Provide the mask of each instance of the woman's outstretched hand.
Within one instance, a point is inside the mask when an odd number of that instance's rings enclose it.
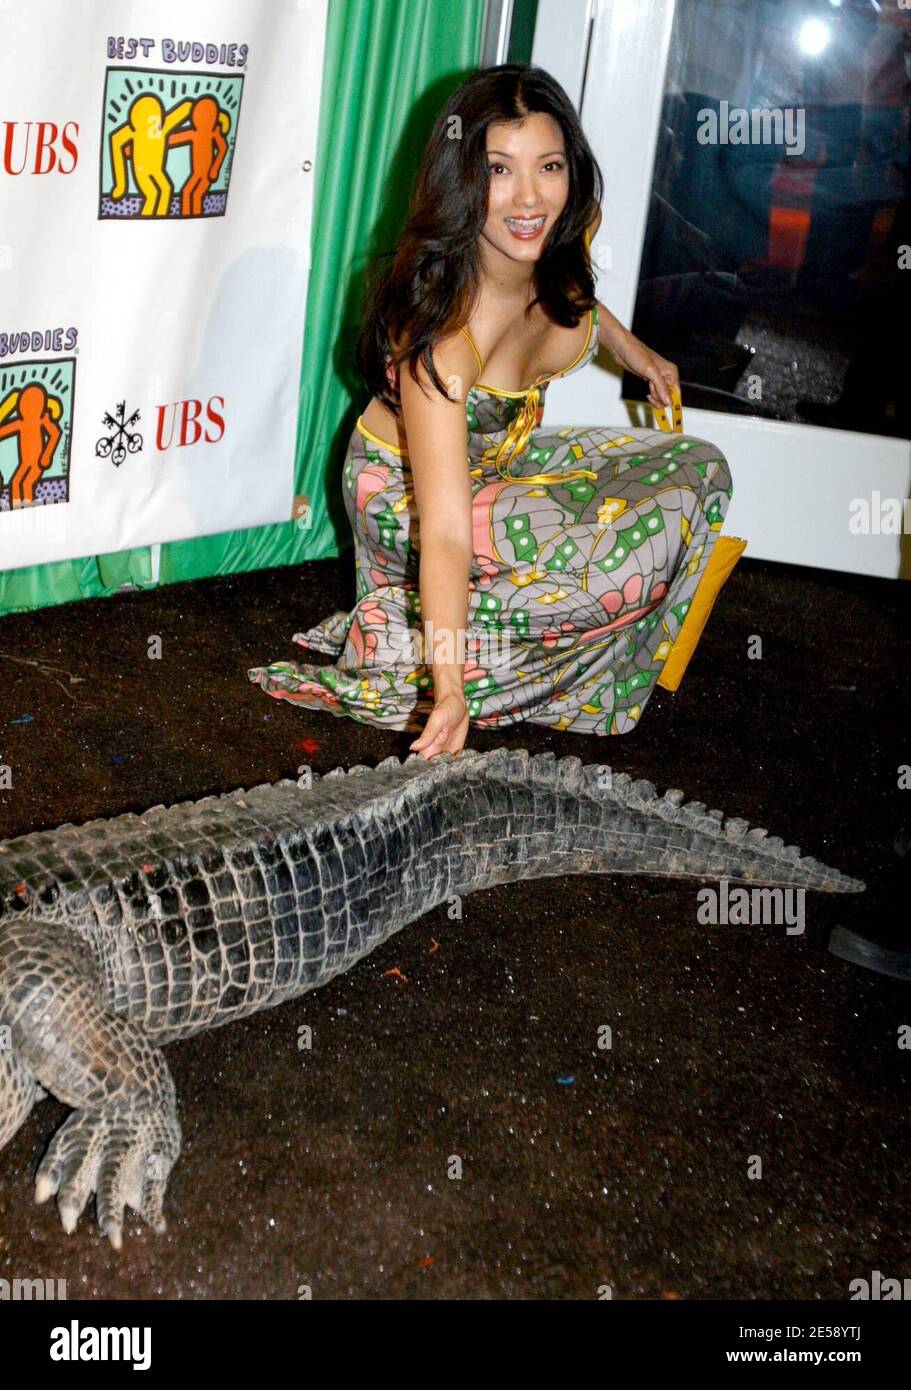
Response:
[[[469,717],[465,697],[454,692],[439,698],[427,719],[423,732],[411,743],[410,748],[428,759],[447,751],[456,756],[463,747],[469,727]]]

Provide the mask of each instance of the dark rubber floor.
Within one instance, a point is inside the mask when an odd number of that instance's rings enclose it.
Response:
[[[581,876],[501,887],[466,898],[460,922],[439,907],[332,985],[273,1011],[167,1049],[180,1099],[185,1148],[170,1182],[165,1237],[130,1221],[119,1256],[98,1236],[92,1210],[68,1239],[53,1209],[32,1202],[34,1166],[66,1110],[45,1100],[0,1157],[0,1278],[66,1278],[69,1297],[296,1299],[307,1285],[315,1298],[593,1298],[608,1284],[616,1299],[846,1298],[853,1278],[910,1276],[908,1132],[911,1054],[899,1044],[911,1017],[911,986],[836,960],[824,947],[834,924],[909,944],[911,791],[898,790],[899,766],[911,763],[908,585],[743,561],[725,589],[678,695],[657,691],[634,734],[602,740],[528,725],[470,736],[472,747],[521,746],[610,763],[745,818],[869,884],[862,896],[806,895],[807,933],[790,937],[783,926],[700,926],[695,883]],[[0,618],[2,761],[13,769],[13,790],[0,793],[0,837],[288,777],[305,761],[320,770],[406,753],[410,738],[275,702],[246,680],[246,667],[300,654],[290,635],[350,601],[348,558]],[[762,659],[748,658],[750,636],[762,637]],[[148,658],[151,637],[162,638],[161,660]],[[313,1029],[312,1050],[298,1047],[305,1025]],[[597,1046],[604,1024],[612,1029],[612,1048]]]

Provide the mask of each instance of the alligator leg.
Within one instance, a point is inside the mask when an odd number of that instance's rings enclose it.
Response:
[[[4,1034],[0,1038],[0,1149],[16,1133],[36,1102],[46,1094],[6,1044]]]
[[[36,1174],[36,1201],[43,1202],[55,1193],[64,1230],[72,1231],[92,1192],[96,1194],[98,1224],[116,1249],[120,1249],[125,1205],[133,1209],[158,1232],[164,1229],[163,1202],[168,1177],[179,1153],[181,1138],[173,1082],[163,1057],[138,1026],[105,1008],[102,989],[87,948],[70,930],[42,920],[24,918],[6,925],[0,941],[0,1024],[8,1027],[14,1069],[0,1085],[0,1143],[11,1135],[37,1097],[23,1088],[32,1077],[73,1111],[52,1140]]]

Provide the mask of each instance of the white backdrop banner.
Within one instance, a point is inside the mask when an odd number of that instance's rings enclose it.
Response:
[[[292,517],[293,470],[327,0],[0,0],[0,570],[288,520]]]

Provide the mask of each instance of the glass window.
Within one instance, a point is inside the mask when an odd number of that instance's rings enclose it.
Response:
[[[909,98],[911,91],[911,11],[897,0],[677,0],[632,331],[679,365],[686,405],[911,438],[908,333],[911,326],[911,220],[909,216]],[[646,387],[627,373],[622,393],[630,399],[643,399]]]

